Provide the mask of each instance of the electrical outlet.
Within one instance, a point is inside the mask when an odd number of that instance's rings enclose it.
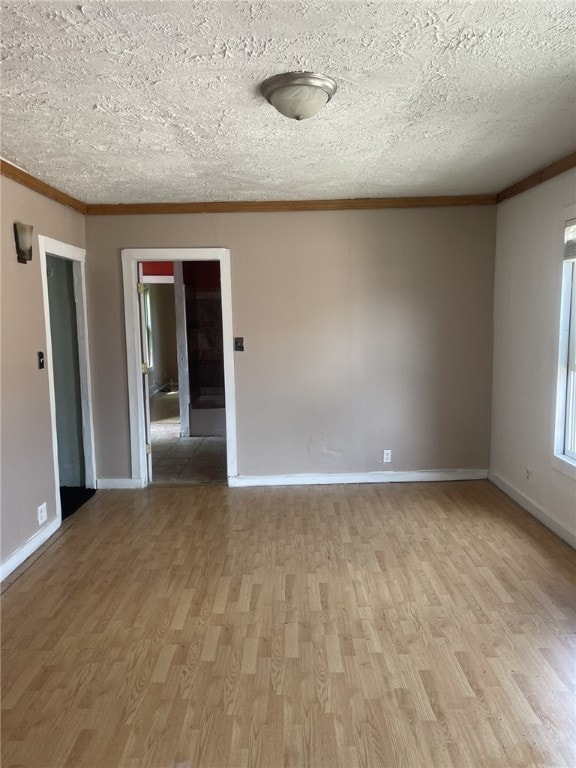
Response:
[[[391,463],[392,461],[392,451],[389,449],[385,449],[383,452],[383,463]]]
[[[38,518],[38,524],[43,525],[47,520],[47,503],[45,502],[39,506],[37,510]]]
[[[533,481],[533,473],[531,469],[530,468],[526,468],[526,480],[527,484],[532,485]]]

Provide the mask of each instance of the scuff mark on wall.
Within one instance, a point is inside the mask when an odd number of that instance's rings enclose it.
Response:
[[[335,459],[341,458],[344,454],[344,450],[333,438],[326,434],[320,435],[311,435],[308,441],[307,453],[310,460],[315,463],[324,460],[329,462]]]

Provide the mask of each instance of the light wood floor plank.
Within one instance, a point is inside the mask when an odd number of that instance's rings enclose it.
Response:
[[[455,483],[238,489],[215,486],[152,487],[143,491],[100,491],[39,555],[10,578],[2,598],[2,768],[305,768],[527,768],[573,768],[576,763],[576,553],[486,481]]]

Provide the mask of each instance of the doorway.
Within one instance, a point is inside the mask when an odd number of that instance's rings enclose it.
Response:
[[[53,441],[53,454],[57,516],[61,520],[69,516],[95,493],[96,477],[86,313],[84,268],[85,250],[39,235],[40,255],[46,329],[46,363],[48,378]]]
[[[170,441],[170,447],[184,434],[180,410],[179,385],[179,371],[177,349],[177,320],[175,310],[174,266],[172,262],[144,262],[138,262],[138,289],[141,293],[143,349],[142,359],[147,369],[147,386],[144,392],[146,401],[145,413],[149,422],[149,441],[152,452],[148,481],[152,482],[156,478],[159,460],[163,458]]]
[[[229,250],[216,248],[201,249],[127,249],[122,251],[126,326],[132,469],[132,479],[143,486],[151,482],[170,483],[221,483],[236,475],[236,431],[230,269]],[[165,354],[175,338],[159,341],[159,326],[168,327],[166,307],[173,299],[175,328],[168,332],[176,335],[177,384]],[[151,274],[154,262],[160,266],[157,287]],[[171,261],[174,269],[166,267]]]
[[[138,262],[138,273],[144,300],[143,324],[146,332],[148,386],[147,390],[152,464],[148,482],[163,484],[221,484],[226,482],[225,410],[221,297],[219,263],[215,261],[186,261],[175,265],[171,262]],[[176,293],[179,305],[176,313]]]

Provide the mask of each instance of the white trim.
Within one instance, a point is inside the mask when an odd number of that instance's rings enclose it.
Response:
[[[56,414],[51,332],[47,274],[46,269],[47,263],[46,258],[49,253],[73,262],[74,297],[76,306],[77,332],[82,419],[85,480],[86,487],[95,488],[96,477],[95,446],[90,364],[86,298],[85,263],[86,250],[45,236],[38,235],[46,338],[46,361],[48,378],[53,450],[53,457],[56,493],[56,505],[57,517],[61,519],[59,484]]]
[[[0,566],[0,581],[4,580],[42,545],[61,527],[61,519],[56,519],[36,532],[25,544],[15,551],[7,561]]]
[[[76,305],[77,335],[79,358],[79,370],[81,401],[85,478],[85,487],[90,488],[96,488],[96,460],[95,441],[93,425],[94,421],[93,416],[89,346],[86,299],[85,267],[83,262],[73,261],[74,294]]]
[[[501,490],[510,497],[525,510],[537,519],[550,530],[561,538],[572,547],[576,550],[576,534],[572,532],[552,518],[546,510],[512,484],[508,482],[498,474],[490,470],[488,474],[488,479]]]
[[[164,275],[141,275],[140,282],[147,284],[174,284],[174,276]]]
[[[554,456],[560,457],[564,455],[565,432],[566,426],[566,393],[568,377],[568,355],[570,316],[572,288],[572,282],[574,278],[574,264],[570,262],[561,262],[561,289],[559,321],[556,334],[557,342],[557,376],[554,439]]]
[[[565,455],[554,455],[550,461],[550,465],[556,470],[569,477],[574,480],[576,480],[576,461]]]
[[[566,422],[566,392],[568,377],[568,353],[572,281],[576,278],[575,265],[571,262],[564,261],[564,234],[567,223],[576,217],[576,204],[564,208],[562,229],[558,241],[558,259],[560,278],[558,289],[558,298],[560,310],[557,316],[558,321],[555,330],[557,370],[556,385],[553,413],[553,455],[551,459],[551,466],[572,478],[576,477],[571,465],[572,461],[564,453]]]
[[[126,345],[128,378],[131,465],[132,479],[142,482],[146,474],[147,460],[145,444],[146,438],[143,394],[141,394],[140,375],[141,356],[140,349],[141,344],[139,326],[140,322],[138,298],[136,292],[136,284],[138,280],[137,260],[125,259],[122,255],[123,290],[124,296]]]
[[[59,526],[62,519],[59,489],[59,471],[55,398],[55,390],[52,361],[52,347],[49,302],[47,274],[46,247],[43,236],[39,236],[39,250],[45,330],[45,342],[46,346],[45,363],[47,369],[52,445],[52,458],[54,481],[55,485],[54,489],[55,493],[54,502],[56,514],[56,520]]]
[[[44,254],[48,253],[70,260],[85,263],[86,250],[54,239],[46,236],[38,235],[40,249]]]
[[[140,384],[140,362],[138,353],[140,345],[139,318],[136,288],[137,276],[137,263],[143,261],[220,261],[220,270],[224,360],[225,397],[227,440],[227,471],[229,478],[237,475],[237,448],[232,303],[230,250],[222,248],[139,248],[135,249],[122,249],[121,253],[124,299],[129,405],[132,479],[142,481],[145,486],[148,481],[146,469],[144,404],[142,388]]]
[[[223,338],[224,375],[225,381],[226,436],[227,456],[227,477],[236,476],[238,472],[237,465],[236,401],[235,390],[234,355],[234,339],[232,305],[232,295],[230,250],[224,250],[220,262],[221,300],[222,308]]]
[[[566,224],[571,220],[576,218],[576,204],[572,204],[565,207],[563,212],[564,214],[564,220]]]
[[[98,478],[96,482],[96,486],[98,490],[123,489],[141,489],[145,487],[145,483],[142,479],[124,478]]]
[[[186,303],[185,288],[183,280],[183,268],[181,260],[173,263],[174,269],[174,291],[176,338],[179,398],[180,437],[190,437],[190,385],[186,313]]]
[[[298,474],[286,475],[238,476],[229,478],[229,485],[233,487],[278,486],[353,484],[378,483],[450,481],[463,480],[473,480],[486,479],[488,475],[488,469],[454,469],[450,470],[385,471],[362,473],[330,474]]]
[[[152,454],[148,452],[148,446],[151,442],[151,423],[149,390],[150,384],[150,373],[153,369],[153,349],[151,348],[152,334],[148,334],[148,324],[151,320],[150,287],[143,284],[145,289],[137,294],[138,314],[139,322],[138,326],[140,341],[139,349],[141,353],[140,359],[143,364],[139,379],[141,386],[140,390],[143,397],[145,436],[143,445],[146,464],[146,471],[145,476],[150,482],[152,479]],[[138,271],[141,279],[143,269],[141,264],[138,264]]]

